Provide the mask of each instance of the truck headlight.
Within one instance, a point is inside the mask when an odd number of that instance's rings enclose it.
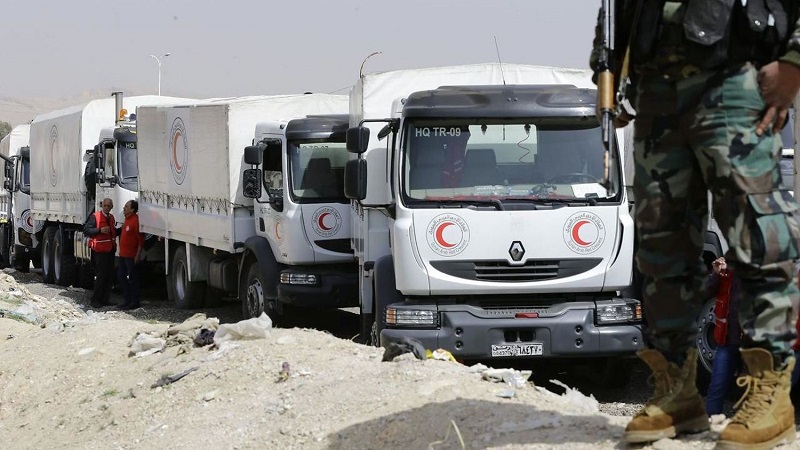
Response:
[[[386,326],[411,327],[438,327],[438,312],[434,310],[397,309],[399,308],[388,307],[386,310]]]
[[[310,274],[288,273],[285,272],[280,274],[280,284],[301,285],[318,285],[318,276],[314,274]]]
[[[607,324],[640,322],[642,318],[641,302],[634,300],[629,300],[624,302],[606,303],[597,305],[596,314],[596,321],[598,325]]]

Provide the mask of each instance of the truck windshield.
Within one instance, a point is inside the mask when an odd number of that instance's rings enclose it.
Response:
[[[345,202],[343,181],[344,166],[348,159],[348,153],[344,142],[306,142],[290,141],[288,147],[290,157],[291,185],[293,197],[300,203],[339,202]]]
[[[119,181],[123,186],[132,185],[136,188],[136,185],[138,176],[137,153],[137,145],[136,141],[118,141],[118,165]]]
[[[403,167],[404,192],[411,204],[420,201],[461,201],[486,199],[520,201],[600,201],[615,198],[619,183],[619,169],[611,167],[609,189],[604,186],[604,149],[602,145],[599,126],[579,119],[524,119],[512,121],[454,121],[410,120],[405,123]]]

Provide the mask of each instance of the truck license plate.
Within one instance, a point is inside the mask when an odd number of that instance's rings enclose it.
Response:
[[[512,344],[492,345],[492,357],[509,357],[532,356],[543,355],[543,343],[514,343]]]

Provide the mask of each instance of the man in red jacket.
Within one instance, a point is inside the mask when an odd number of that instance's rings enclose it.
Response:
[[[140,307],[138,273],[136,265],[141,261],[144,241],[139,227],[138,210],[138,201],[130,200],[123,206],[123,212],[125,219],[121,229],[119,241],[120,245],[119,249],[118,280],[119,285],[123,291],[125,300],[120,309],[134,309]]]
[[[116,233],[115,220],[111,211],[113,207],[113,201],[109,198],[104,198],[101,203],[101,210],[91,214],[84,225],[84,234],[90,237],[89,245],[93,253],[95,275],[96,279],[90,305],[98,309],[108,304],[113,281],[114,259],[116,245],[115,241]]]

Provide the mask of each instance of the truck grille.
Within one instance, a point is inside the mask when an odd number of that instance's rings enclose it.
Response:
[[[431,265],[437,270],[448,275],[469,280],[501,282],[527,282],[563,278],[576,275],[590,270],[600,264],[603,258],[583,258],[579,259],[546,260],[534,259],[525,260],[525,264],[513,265],[504,260],[447,261],[431,261]]]

